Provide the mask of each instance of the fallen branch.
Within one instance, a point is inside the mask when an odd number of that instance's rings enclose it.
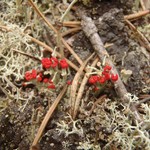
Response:
[[[95,51],[102,62],[105,58],[106,64],[107,64],[111,66],[112,68],[112,73],[114,74],[118,74],[119,76],[119,74],[116,68],[113,63],[109,57],[109,55],[106,50],[97,32],[98,31],[94,23],[91,18],[87,17],[84,15],[81,16],[82,20],[82,27],[85,34],[90,40],[93,46]],[[127,99],[125,95],[126,95],[127,91],[125,87],[120,78],[120,76],[117,81],[115,83],[115,89],[118,95],[121,97],[122,101],[127,101]]]
[[[40,140],[40,139],[45,128],[49,120],[57,106],[59,102],[65,93],[67,89],[67,85],[65,86],[64,86],[63,90],[62,90],[54,102],[49,109],[39,128],[35,138],[32,144],[33,147],[37,145],[39,140]]]
[[[119,74],[116,68],[113,63],[109,57],[109,55],[106,50],[104,46],[100,37],[97,32],[98,31],[94,23],[91,18],[84,15],[82,11],[81,13],[82,23],[81,23],[83,30],[85,34],[89,39],[93,46],[95,51],[102,62],[103,62],[104,58],[106,63],[107,64],[112,67],[112,73],[114,74],[118,74],[118,76],[120,75]],[[120,77],[117,78],[119,79],[114,83],[114,87],[116,91],[116,92],[120,98],[122,102],[123,103],[127,103],[131,100],[125,95],[128,93],[123,83],[120,78]],[[134,115],[134,119],[139,121],[140,122],[142,120],[135,106],[131,106],[131,109]]]

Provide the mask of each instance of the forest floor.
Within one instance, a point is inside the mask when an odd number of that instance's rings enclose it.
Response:
[[[74,0],[70,1],[60,0],[56,1],[48,0],[42,1],[38,0],[34,1],[30,0],[23,1],[19,0],[1,0],[0,5],[0,104],[0,150],[84,150],[150,150],[150,1],[146,0],[142,0],[135,2],[128,0],[124,2],[121,0],[81,0],[77,2]],[[49,58],[57,57],[52,62],[57,67],[47,67]],[[106,79],[104,72],[107,68],[111,68],[106,71],[110,76]],[[90,78],[96,76],[97,78],[91,81]],[[33,71],[36,72],[34,77]],[[71,2],[75,2],[74,6]],[[100,80],[104,77],[104,81]],[[113,76],[117,77],[114,80]]]

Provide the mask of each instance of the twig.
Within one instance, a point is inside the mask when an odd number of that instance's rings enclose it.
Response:
[[[42,60],[38,58],[29,54],[27,54],[18,50],[13,49],[13,51],[14,51],[28,57],[34,59],[38,61],[40,61]]]
[[[140,0],[140,4],[143,10],[146,10],[146,8],[144,4],[143,0]]]
[[[38,141],[39,141],[46,126],[49,120],[57,106],[60,101],[65,93],[67,89],[67,85],[65,85],[63,89],[58,96],[54,102],[49,109],[39,128],[35,138],[32,144],[32,146],[33,146],[37,145]]]
[[[65,17],[72,7],[78,0],[73,0],[68,7],[65,12],[60,19],[60,20],[62,23]]]
[[[103,61],[105,57],[106,59],[106,64],[110,65],[112,67],[112,71],[114,74],[118,74],[119,76],[118,70],[117,72],[116,68],[111,60],[110,61],[109,55],[104,47],[104,46],[97,32],[97,29],[94,23],[91,18],[87,17],[84,15],[82,15],[82,26],[83,30],[86,35],[90,40],[93,46],[95,51],[102,62]],[[122,99],[124,101],[126,101],[126,96],[124,95],[128,92],[127,91],[125,87],[120,78],[120,76],[117,81],[115,83],[115,89],[118,94]]]
[[[94,23],[91,18],[88,17],[83,14],[83,12],[81,12],[82,24],[81,22],[83,30],[85,34],[90,40],[93,46],[95,51],[102,62],[103,61],[105,57],[106,58],[105,60],[106,64],[110,65],[112,68],[112,73],[117,74],[119,75],[117,70],[112,61],[111,61],[107,52],[106,49],[105,49],[100,37],[99,36],[97,32],[98,31]],[[121,100],[123,103],[127,103],[129,102],[129,98],[126,96],[125,96],[127,93],[127,91],[123,83],[120,78],[119,76],[118,79],[114,84],[114,85],[116,92],[121,99]],[[132,110],[133,110],[135,119],[138,119],[136,120],[141,121],[141,118],[138,113],[136,108],[133,105]]]
[[[68,27],[80,27],[81,26],[81,22],[79,21],[65,21],[64,23],[63,21],[63,26]]]
[[[126,19],[130,20],[139,18],[148,14],[150,14],[150,10],[144,10],[137,13],[128,15],[123,16],[125,17],[123,18]]]
[[[73,119],[75,119],[78,111],[79,109],[80,102],[84,91],[84,89],[90,75],[90,72],[92,72],[92,69],[88,69],[90,70],[87,70],[87,72],[84,76],[83,80],[82,81],[79,89],[77,95],[75,102],[74,108]],[[98,56],[93,62],[91,66],[91,67],[95,67],[99,59],[98,60]]]
[[[86,66],[88,62],[94,55],[94,52],[90,57],[89,56],[81,66],[75,76],[72,82],[70,94],[70,98],[71,106],[70,112],[73,117],[75,102],[77,89],[78,87],[79,80],[82,74],[84,69]]]
[[[62,25],[59,21],[57,24],[56,22],[57,36],[57,47],[59,48],[59,52],[61,55],[61,59],[65,58],[64,57],[64,46],[63,48],[61,37],[62,39],[61,33]]]
[[[57,31],[54,27],[46,18],[33,2],[32,0],[28,0],[31,4],[34,9],[40,16],[50,28],[51,29],[57,34]],[[76,59],[79,63],[81,65],[83,62],[82,61],[74,51],[67,43],[61,36],[61,38],[62,42],[65,46]]]
[[[28,0],[31,5],[34,9],[39,15],[46,23],[56,34],[57,32],[57,31],[54,27],[46,18],[42,13],[33,2],[32,0]]]
[[[134,32],[138,34],[138,36],[136,36],[140,43],[140,45],[141,43],[143,47],[144,46],[149,52],[150,50],[150,43],[149,42],[142,33],[138,30],[136,28],[129,20],[125,20],[128,25],[129,25],[130,29],[134,31]]]
[[[82,61],[74,51],[67,43],[62,37],[62,41],[65,46],[71,53],[76,59],[81,66],[83,63]]]
[[[73,28],[66,31],[61,34],[62,36],[63,37],[71,33],[77,32],[82,29],[80,28],[82,27],[75,27],[77,28]]]

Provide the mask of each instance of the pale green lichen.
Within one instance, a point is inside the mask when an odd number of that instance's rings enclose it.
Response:
[[[123,150],[130,150],[139,149],[148,150],[150,146],[149,134],[150,126],[150,105],[145,103],[138,105],[143,110],[140,114],[142,121],[139,122],[135,120],[133,112],[130,109],[131,105],[138,103],[139,101],[138,97],[129,93],[126,95],[129,99],[129,103],[125,104],[121,103],[118,99],[115,100],[107,99],[102,103],[96,105],[93,111],[89,117],[89,110],[85,107],[89,107],[94,104],[95,99],[89,96],[89,91],[86,91],[85,96],[82,100],[82,104],[79,111],[79,115],[77,120],[73,120],[70,115],[57,120],[55,123],[56,127],[55,129],[59,135],[63,135],[64,137],[63,146],[69,149],[72,145],[78,149],[87,149],[98,150],[103,149],[109,150],[114,144],[117,149]],[[33,91],[25,92],[20,89],[14,84],[15,82],[23,79],[25,71],[38,66],[38,62],[33,60],[14,51],[14,49],[28,54],[32,54],[37,57],[41,58],[42,55],[40,51],[40,47],[32,43],[28,34],[32,34],[36,38],[40,38],[43,27],[37,19],[38,15],[34,14],[34,19],[31,21],[28,11],[32,11],[31,7],[25,8],[19,6],[19,4],[16,8],[16,0],[0,0],[0,7],[1,8],[0,15],[0,25],[5,26],[13,31],[7,31],[4,29],[0,29],[0,89],[8,98],[2,97],[0,103],[0,113],[2,113],[9,105],[11,101],[15,102],[17,99],[17,109],[21,114],[27,107],[29,102],[31,102],[35,96]],[[24,130],[28,139],[26,139],[28,144],[33,140],[35,131],[39,127],[37,123],[40,119],[36,116],[44,116],[42,113],[37,115],[33,109],[29,115],[33,116],[29,122],[31,122],[31,126],[28,125]],[[74,146],[69,140],[69,138],[74,135],[81,137],[76,142]],[[45,94],[47,97],[51,97],[51,101],[54,101],[57,95],[56,93],[49,96],[48,92],[46,90]],[[63,105],[63,109],[68,109],[66,101]],[[87,5],[90,0],[83,0],[83,4]],[[35,119],[36,124],[32,124]],[[97,134],[97,139],[95,139],[95,134]],[[145,31],[149,29],[148,25]],[[10,119],[12,123],[15,120]],[[144,31],[140,27],[139,30]],[[25,34],[21,33],[25,32]],[[102,141],[104,141],[104,145]]]
[[[65,119],[69,119],[69,121],[67,122],[64,120],[59,120],[61,121],[57,122],[57,126],[56,130],[58,131],[58,134],[62,135],[60,134],[64,134],[66,138],[67,137],[70,135],[75,134],[76,134],[82,137],[83,137],[83,133],[84,135],[83,130],[84,129],[82,129],[80,120],[75,120],[75,122],[69,114],[67,114],[69,115],[65,117]]]

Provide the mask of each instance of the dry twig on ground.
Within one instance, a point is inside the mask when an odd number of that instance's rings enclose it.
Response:
[[[64,23],[63,21],[63,26],[68,27],[80,27],[81,26],[81,22],[79,21],[65,21]]]
[[[104,46],[100,37],[97,32],[98,31],[97,28],[91,18],[86,16],[85,15],[82,11],[81,13],[82,23],[82,27],[85,34],[89,39],[93,46],[95,51],[102,62],[105,58],[106,65],[107,64],[112,67],[112,73],[120,75],[119,74],[116,68],[110,58],[109,55],[106,50]],[[125,95],[128,93],[123,83],[120,78],[119,76],[118,79],[114,84],[114,85],[116,92],[120,98],[123,104],[124,103],[128,103],[130,101],[128,97]],[[133,112],[135,119],[136,120],[141,121],[141,118],[135,106],[133,105],[132,104],[131,109]]]
[[[34,146],[38,144],[38,140],[39,141],[46,126],[49,120],[57,106],[59,102],[65,93],[67,89],[67,85],[65,86],[64,86],[63,90],[62,90],[54,102],[49,109],[39,128],[35,138],[32,144],[32,146]]]
[[[72,28],[66,31],[61,34],[62,36],[63,37],[69,34],[80,31],[81,29],[81,27],[74,27],[76,28]]]
[[[143,10],[147,9],[146,8],[143,0],[140,0],[140,4]]]
[[[119,75],[118,70],[117,72],[116,68],[113,63],[109,57],[109,55],[104,47],[104,46],[97,32],[98,31],[94,23],[91,18],[87,17],[84,15],[81,16],[82,20],[82,26],[83,30],[86,35],[90,40],[93,46],[95,51],[102,62],[105,58],[106,64],[107,64],[111,66],[112,67],[112,71],[114,74],[118,74]],[[126,97],[125,96],[127,92],[126,88],[125,87],[120,78],[119,76],[118,80],[118,81],[115,82],[115,89],[118,95],[121,97],[122,101],[126,101]]]

